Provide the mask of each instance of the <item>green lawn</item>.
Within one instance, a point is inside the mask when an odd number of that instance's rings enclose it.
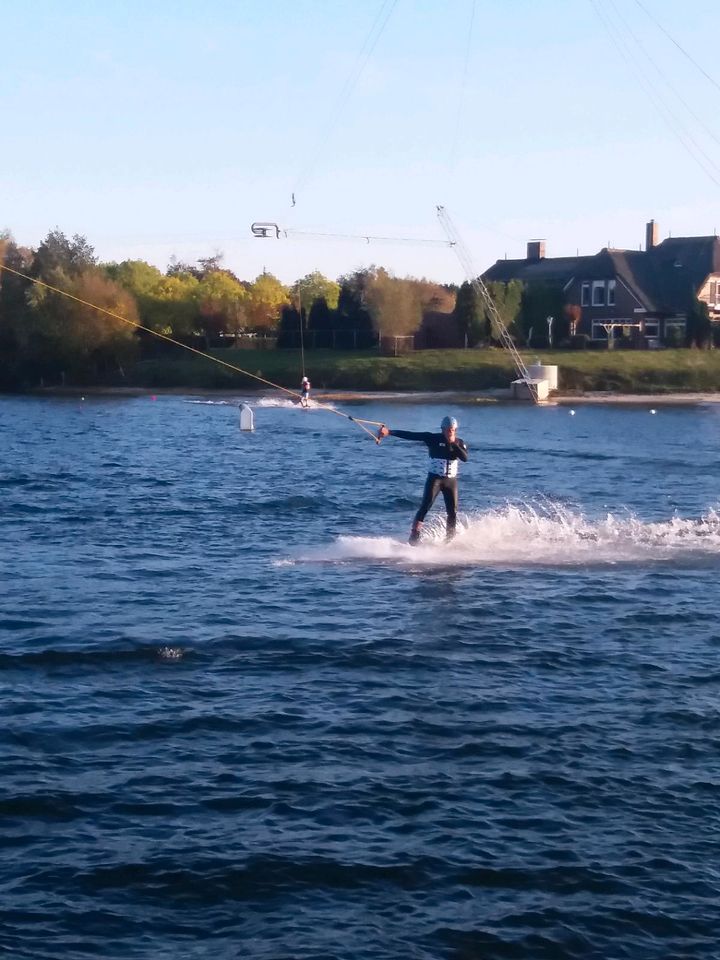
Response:
[[[306,351],[306,371],[316,389],[377,390],[454,390],[467,391],[506,387],[515,374],[509,357],[503,350],[422,350],[396,358],[378,356],[376,352]],[[559,365],[561,391],[586,390],[629,392],[720,391],[720,352],[680,349],[656,351],[543,351],[526,355],[524,360],[530,364],[537,357],[542,363]],[[139,386],[208,389],[263,388],[257,381],[201,358],[184,358],[140,361],[128,373],[128,383]],[[218,358],[271,381],[294,389],[298,388],[302,372],[299,350],[250,351],[230,349],[212,352]]]

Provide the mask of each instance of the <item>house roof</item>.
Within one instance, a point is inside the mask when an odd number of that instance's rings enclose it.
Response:
[[[533,260],[499,260],[483,274],[483,279],[490,282],[508,282],[512,280],[520,280],[527,283],[532,282],[560,282],[565,283],[577,274],[579,270],[585,272],[585,265],[590,263],[596,258],[591,257],[575,257],[545,258]]]
[[[636,251],[605,248],[593,256],[556,258],[545,258],[538,260],[499,260],[483,274],[483,280],[507,282],[519,279],[525,283],[540,282],[566,283],[572,279],[603,279],[617,277],[630,291],[640,306],[653,313],[680,313],[686,311],[709,274],[720,273],[720,237],[669,238],[647,251]]]

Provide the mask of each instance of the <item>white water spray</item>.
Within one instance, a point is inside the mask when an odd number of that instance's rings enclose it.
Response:
[[[438,516],[426,524],[421,545],[414,547],[391,537],[339,537],[335,542],[305,554],[305,559],[317,562],[378,562],[417,566],[487,566],[506,567],[529,566],[562,567],[577,565],[601,566],[627,563],[720,562],[720,514],[714,509],[699,519],[673,518],[657,522],[646,522],[632,515],[609,514],[602,519],[589,519],[580,512],[555,504],[537,505],[513,504],[469,516],[459,529],[456,539],[450,543],[444,543],[444,523]]]
[[[323,401],[322,405],[309,398],[307,407],[303,407],[300,402],[288,399],[275,397],[265,397],[253,402],[253,406],[260,408],[274,408],[304,410],[308,410],[337,409],[334,405]]]

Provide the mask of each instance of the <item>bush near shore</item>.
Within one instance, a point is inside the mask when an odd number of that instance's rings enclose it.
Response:
[[[347,352],[320,350],[305,353],[306,371],[315,389],[370,390],[438,390],[479,391],[507,387],[515,375],[509,356],[500,349],[420,351],[397,357],[378,356],[375,352]],[[720,351],[679,349],[656,351],[546,351],[524,355],[526,363],[539,362],[559,365],[561,392],[586,391],[609,391],[635,393],[720,390]],[[164,359],[140,361],[126,371],[126,379],[113,381],[115,385],[167,388],[212,389],[263,389],[263,384],[201,358]],[[217,357],[286,387],[298,389],[302,371],[299,350],[241,351],[213,351]]]

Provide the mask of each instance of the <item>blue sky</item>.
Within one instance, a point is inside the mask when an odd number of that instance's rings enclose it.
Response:
[[[273,241],[252,239],[249,223],[266,219],[292,230],[444,239],[434,213],[436,203],[446,205],[481,271],[501,256],[523,257],[527,238],[545,237],[549,256],[593,252],[606,244],[636,249],[652,216],[660,222],[661,236],[709,234],[720,228],[720,90],[695,69],[644,13],[637,0],[410,0],[398,0],[367,65],[338,110],[338,98],[382,5],[381,0],[154,0],[7,4],[2,19],[0,222],[21,243],[35,245],[53,227],[86,236],[103,260],[143,258],[164,268],[172,254],[191,260],[223,250],[226,264],[246,279],[266,268],[288,282],[316,268],[333,277],[369,263],[446,282],[463,279],[454,252],[444,247],[300,238]],[[641,0],[644,6],[719,83],[720,4],[715,0]],[[642,84],[670,114],[670,126]],[[611,21],[612,37],[598,11]]]

